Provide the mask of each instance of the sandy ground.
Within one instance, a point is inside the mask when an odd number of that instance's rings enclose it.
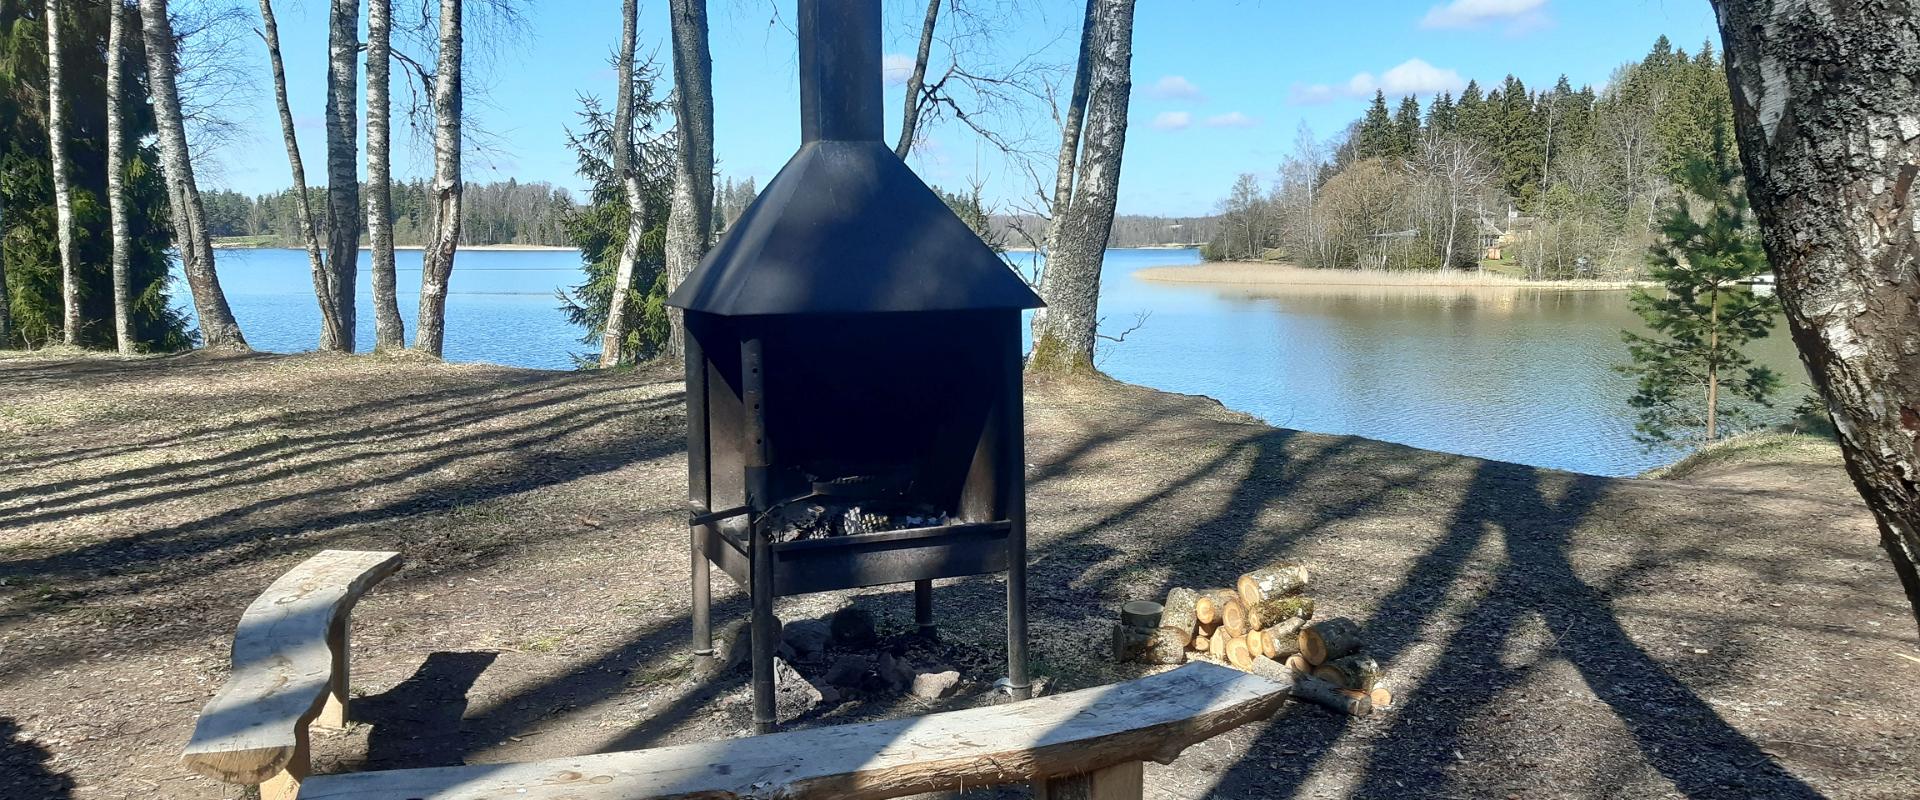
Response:
[[[1063,690],[1122,680],[1152,668],[1106,662],[1106,625],[1123,599],[1160,596],[1169,585],[1225,585],[1245,567],[1287,557],[1313,566],[1321,615],[1356,618],[1401,698],[1393,711],[1357,720],[1303,705],[1147,768],[1148,797],[1909,798],[1920,796],[1920,667],[1914,626],[1865,512],[1832,461],[1744,472],[1726,486],[1706,467],[1679,481],[1596,478],[1268,427],[1207,400],[1106,383],[1033,385],[1028,396],[1034,665]],[[176,758],[198,710],[224,677],[232,628],[245,604],[278,573],[323,547],[400,549],[409,562],[355,611],[356,728],[315,737],[321,771],[530,759],[737,736],[747,727],[743,677],[697,682],[688,667],[681,389],[673,372],[568,373],[317,355],[223,358],[199,354],[138,360],[0,358],[0,798],[234,798],[242,791],[185,772]],[[935,594],[945,639],[969,660],[967,690],[951,701],[852,704],[797,723],[810,726],[983,703],[999,649],[1000,581],[982,577],[943,582]],[[911,592],[892,587],[789,599],[779,611],[789,621],[857,603],[897,630],[911,619]],[[720,579],[716,618],[743,615],[740,594]]]
[[[1400,272],[1369,270],[1308,269],[1277,262],[1207,262],[1202,264],[1145,268],[1132,273],[1138,278],[1151,281],[1176,283],[1231,284],[1256,287],[1404,287],[1412,288],[1447,287],[1489,288],[1496,287],[1570,290],[1621,290],[1637,285],[1630,282],[1595,281],[1534,281],[1485,273],[1449,272]]]

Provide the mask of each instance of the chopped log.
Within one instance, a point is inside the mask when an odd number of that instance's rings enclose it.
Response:
[[[1190,639],[1198,620],[1195,607],[1199,595],[1192,589],[1177,587],[1170,590],[1164,603],[1160,625],[1186,629]]]
[[[1299,679],[1299,675],[1281,663],[1264,657],[1255,657],[1247,670],[1255,675],[1286,685],[1291,686]]]
[[[1301,677],[1293,683],[1292,698],[1314,703],[1338,712],[1358,717],[1368,716],[1372,711],[1373,705],[1369,697],[1361,692],[1350,695],[1343,692],[1339,687],[1314,677]]]
[[[1299,652],[1299,631],[1305,625],[1305,620],[1295,617],[1261,631],[1264,648],[1264,655],[1269,658],[1282,661]]]
[[[1092,773],[1129,762],[1173,760],[1183,749],[1247,723],[1271,717],[1284,703],[1286,685],[1214,665],[1190,665],[1130,682],[1023,701],[931,715],[793,731],[748,739],[725,738],[641,751],[615,752],[528,762],[338,773],[317,776],[301,787],[301,800],[353,800],[514,798],[518,800],[771,797],[870,800]]]
[[[1209,653],[1214,659],[1226,663],[1226,651],[1227,643],[1234,638],[1223,629],[1219,631],[1209,638]]]
[[[1249,668],[1257,654],[1253,650],[1248,637],[1236,637],[1228,640],[1226,648],[1227,661],[1237,668],[1244,670]]]
[[[1139,651],[1138,660],[1143,663],[1159,665],[1179,664],[1183,663],[1188,639],[1186,633],[1178,628],[1164,626],[1154,630],[1147,638],[1146,645]]]
[[[1247,607],[1249,626],[1256,629],[1266,629],[1292,618],[1309,619],[1313,616],[1315,605],[1313,598],[1302,596],[1293,596],[1267,600]]]
[[[1243,636],[1252,628],[1248,623],[1247,609],[1239,599],[1236,597],[1225,600],[1221,605],[1221,627],[1235,637]]]
[[[1111,656],[1116,663],[1122,663],[1134,660],[1146,643],[1147,637],[1132,627],[1124,624],[1114,624],[1111,633]]]
[[[1237,583],[1237,592],[1248,607],[1264,601],[1299,593],[1306,587],[1309,577],[1308,570],[1302,565],[1287,563],[1280,563],[1252,571],[1240,577]]]
[[[1359,650],[1362,644],[1358,625],[1347,618],[1335,618],[1317,622],[1303,627],[1299,634],[1299,642],[1302,653],[1309,663],[1316,666],[1351,654]]]
[[[1369,694],[1371,701],[1375,708],[1390,708],[1394,701],[1393,694],[1389,686],[1382,682],[1376,684]]]
[[[1120,621],[1123,625],[1150,630],[1162,626],[1163,608],[1159,603],[1151,601],[1135,600],[1124,603],[1120,609]]]
[[[1371,691],[1380,674],[1380,668],[1372,658],[1358,653],[1325,663],[1315,668],[1312,674],[1317,678],[1327,681],[1341,688],[1363,693]]]
[[[1190,640],[1189,645],[1192,650],[1202,652],[1210,652],[1210,635],[1206,633],[1198,633]]]
[[[1211,624],[1218,625],[1223,621],[1223,610],[1227,600],[1238,600],[1238,593],[1230,589],[1211,589],[1200,592],[1195,604],[1196,620],[1203,625]]]
[[[1219,621],[1208,623],[1196,622],[1196,632],[1208,635],[1211,635],[1219,630]]]
[[[1300,676],[1310,676],[1312,667],[1307,661],[1303,655],[1295,654],[1286,658],[1286,664],[1290,670]]]

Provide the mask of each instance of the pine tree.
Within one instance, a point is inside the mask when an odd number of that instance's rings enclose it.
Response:
[[[1403,158],[1409,157],[1417,150],[1421,132],[1421,110],[1418,100],[1412,95],[1404,96],[1397,109],[1394,119],[1394,155]]]
[[[1432,100],[1427,111],[1425,124],[1430,134],[1442,138],[1452,137],[1457,132],[1458,112],[1450,92],[1443,92]]]
[[[1721,159],[1695,158],[1688,163],[1684,185],[1709,207],[1697,217],[1685,198],[1670,211],[1661,228],[1665,241],[1653,247],[1649,253],[1650,275],[1664,286],[1661,294],[1636,289],[1632,305],[1655,335],[1624,333],[1633,361],[1621,369],[1637,378],[1637,390],[1628,403],[1640,411],[1639,438],[1651,444],[1692,437],[1711,442],[1748,419],[1743,404],[1765,405],[1781,381],[1769,368],[1757,365],[1739,348],[1768,334],[1780,310],[1776,298],[1742,289],[1739,283],[1769,270],[1766,258],[1752,224],[1746,197],[1737,184],[1738,173]]]
[[[1396,136],[1394,124],[1383,92],[1377,90],[1373,101],[1360,123],[1356,137],[1358,159],[1370,158],[1390,157],[1396,154],[1395,140]]]

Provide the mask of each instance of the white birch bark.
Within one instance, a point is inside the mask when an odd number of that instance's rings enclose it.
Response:
[[[1076,64],[1076,75],[1062,123],[1062,137],[1057,159],[1056,180],[1049,206],[1049,216],[1041,243],[1042,256],[1048,259],[1061,235],[1061,228],[1072,204],[1087,102],[1094,59],[1094,43],[1099,31],[1100,0],[1085,0],[1082,29]],[[1049,310],[1044,307],[1034,311],[1030,328],[1037,342]],[[1044,262],[1037,277],[1038,292],[1043,299],[1048,295],[1047,267]]]
[[[77,344],[81,324],[73,236],[72,192],[66,144],[67,140],[62,35],[61,0],[46,0],[43,19],[46,27],[48,126],[52,181],[56,214],[56,236],[62,276],[62,341],[69,345]]]
[[[366,226],[371,245],[372,292],[374,305],[376,351],[396,350],[405,348],[404,324],[397,305],[397,284],[392,223],[390,101],[390,76],[392,0],[368,0],[368,39],[366,52],[367,152],[368,189]]]
[[[318,230],[319,226],[307,189],[303,162],[287,95],[285,74],[279,42],[276,18],[270,0],[260,0],[263,27],[261,34],[268,50],[275,96],[284,143],[288,158],[298,217],[297,226],[307,252],[316,298],[322,317],[322,342],[337,342],[343,338],[333,279],[322,254]]]
[[[894,151],[898,158],[905,160],[913,147],[922,111],[921,103],[924,83],[942,0],[929,0],[923,21],[915,62],[906,82],[903,109],[902,125]]]
[[[195,307],[204,346],[209,349],[245,351],[249,350],[219,283],[210,241],[205,235],[205,216],[191,157],[175,77],[176,68],[175,40],[168,15],[167,0],[141,0],[139,4],[146,55],[150,98],[153,106],[160,150],[168,188],[176,244]]]
[[[433,182],[434,224],[423,257],[423,269],[415,347],[438,357],[443,354],[446,299],[460,232],[462,179],[461,174],[462,55],[461,0],[440,0],[439,55],[435,74],[432,101],[434,120],[435,173]]]
[[[1715,0],[1748,188],[1795,342],[1833,417],[1852,479],[1878,520],[1884,546],[1920,623],[1920,240],[1920,96],[1913,83],[1920,70],[1920,19],[1906,4],[1833,0]]]
[[[608,315],[604,328],[599,366],[605,368],[617,366],[624,356],[624,342],[628,332],[627,306],[644,228],[645,207],[637,171],[633,163],[634,63],[637,38],[637,0],[622,0],[622,34],[616,61],[616,102],[613,120],[611,166],[622,182],[628,210],[628,223],[625,238],[616,266],[614,291],[609,302]]]
[[[107,188],[111,238],[111,288],[117,353],[124,356],[135,353],[130,318],[129,276],[130,238],[125,181],[124,103],[125,93],[123,70],[125,58],[124,33],[127,11],[122,0],[107,0],[109,17],[109,38],[107,51],[106,98],[106,156]]]
[[[713,186],[713,114],[712,71],[705,0],[669,0],[675,86],[674,99],[678,144],[675,163],[675,176],[665,243],[665,263],[670,293],[691,273],[708,249],[712,228]],[[684,324],[680,310],[670,308],[669,356],[678,359],[684,354]]]
[[[1131,61],[1134,0],[1100,0],[1092,46],[1083,56],[1092,60],[1078,172],[1067,209],[1054,209],[1054,223],[1040,293],[1048,305],[1046,315],[1035,322],[1034,350],[1028,367],[1033,370],[1077,373],[1094,371],[1092,360],[1097,331],[1099,278],[1105,247],[1111,231],[1124,152],[1131,85]]]
[[[356,288],[360,234],[359,197],[356,148],[358,19],[358,0],[331,0],[329,21],[329,59],[326,120],[328,243],[328,278],[339,327],[333,330],[323,328],[320,349],[353,353],[356,345]]]

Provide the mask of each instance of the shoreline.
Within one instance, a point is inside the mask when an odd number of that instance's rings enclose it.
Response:
[[[1172,265],[1142,268],[1132,273],[1135,278],[1151,282],[1260,288],[1279,287],[1353,287],[1418,289],[1435,288],[1497,288],[1590,291],[1621,291],[1647,284],[1633,281],[1568,280],[1530,280],[1481,273],[1449,272],[1402,272],[1336,269],[1310,269],[1277,262],[1208,262],[1196,265]]]

